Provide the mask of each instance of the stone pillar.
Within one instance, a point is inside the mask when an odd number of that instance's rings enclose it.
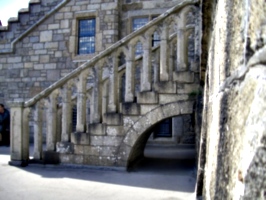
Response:
[[[71,85],[72,84],[68,83],[63,86],[62,104],[62,126],[61,141],[64,142],[69,142],[70,140],[70,134],[72,130],[72,126],[71,128],[72,122],[72,110],[71,93]]]
[[[43,153],[42,144],[42,133],[43,115],[43,106],[41,102],[39,102],[35,104],[34,113],[34,148],[34,153],[33,155],[34,159],[38,160],[42,159],[42,151]]]
[[[48,96],[47,109],[47,125],[47,133],[46,144],[47,142],[46,148],[47,146],[47,151],[55,151],[56,143],[57,142],[56,139],[57,121],[57,100],[58,92],[56,91],[52,93],[51,93],[49,97]]]
[[[22,146],[23,156],[23,160],[27,161],[28,159],[29,161],[29,118],[30,108],[25,108],[23,111],[23,135],[22,142],[23,142]]]
[[[84,72],[79,75],[79,80],[77,86],[78,93],[77,96],[77,120],[76,131],[79,132],[85,132],[86,122],[86,86],[86,82],[87,74],[88,73]]]
[[[98,62],[97,66],[93,67],[92,72],[93,70],[94,80],[94,85],[92,93],[91,106],[91,121],[89,121],[93,124],[96,123],[100,123],[102,119],[101,117],[102,111],[102,64]]]
[[[168,55],[169,49],[168,45],[169,33],[169,28],[168,23],[164,23],[161,36],[160,47],[160,81],[168,81],[169,79],[169,53]]]
[[[111,113],[115,113],[117,112],[118,98],[118,61],[117,54],[116,52],[112,54],[112,65],[110,71],[110,77],[109,87],[108,112]]]
[[[132,102],[134,101],[135,91],[135,55],[135,48],[133,44],[129,44],[128,47],[129,48],[126,57],[126,80],[125,97],[125,102]]]
[[[151,91],[151,45],[151,35],[147,33],[145,36],[145,41],[143,47],[143,64],[141,72],[141,89],[140,87],[141,92],[146,91]]]
[[[186,65],[187,48],[186,47],[187,40],[185,27],[185,23],[184,14],[181,14],[181,20],[180,18],[178,22],[177,20],[178,27],[177,34],[177,71],[185,71],[187,66]]]
[[[27,114],[25,120],[24,118],[26,113],[28,112],[24,112],[24,102],[11,102],[13,103],[9,103],[9,105],[11,109],[10,117],[11,121],[10,126],[11,130],[10,134],[11,138],[11,143],[10,141],[11,147],[11,161],[10,163],[14,165],[20,165],[22,161],[27,161],[29,158],[29,146],[25,146],[26,144],[25,140],[29,140],[29,133],[27,133],[28,128],[26,128],[26,122],[28,126],[28,119]]]

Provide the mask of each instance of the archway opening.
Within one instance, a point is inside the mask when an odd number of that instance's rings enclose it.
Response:
[[[192,114],[188,114],[184,115],[180,115],[173,117],[167,118],[155,124],[143,133],[140,136],[133,147],[129,157],[128,164],[128,171],[133,172],[143,172],[166,173],[170,173],[188,175],[196,179],[196,152],[194,123]]]

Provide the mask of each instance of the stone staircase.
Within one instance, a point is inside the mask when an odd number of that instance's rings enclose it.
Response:
[[[199,27],[199,21],[189,19],[199,19],[199,9],[195,5],[196,1],[191,0],[178,4],[141,28],[132,33],[97,55],[31,99],[25,102],[16,102],[10,103],[11,111],[11,164],[21,164],[21,162],[29,162],[29,134],[31,130],[34,135],[34,143],[33,162],[56,163],[127,167],[141,156],[150,132],[156,123],[173,116],[193,113],[193,105],[195,101],[195,95],[199,87]],[[75,106],[77,111],[76,130],[72,132],[72,110]],[[155,31],[160,34],[160,44],[152,47],[152,38]],[[143,54],[135,56],[135,46],[140,41],[143,46]],[[123,64],[121,57],[126,57]],[[46,149],[42,149],[45,142]]]
[[[13,46],[15,43],[32,29],[38,25],[45,19],[47,18],[53,13],[60,7],[66,3],[70,1],[68,0],[30,0],[29,3],[29,7],[27,8],[23,8],[18,11],[18,15],[17,17],[13,17],[8,20],[8,26],[1,26],[0,29],[0,53],[9,53],[13,51]]]

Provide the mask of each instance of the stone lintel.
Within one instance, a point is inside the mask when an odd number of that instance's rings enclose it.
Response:
[[[158,103],[159,99],[158,93],[153,91],[149,92],[142,92],[138,93],[137,98],[137,103],[146,104],[154,104]]]

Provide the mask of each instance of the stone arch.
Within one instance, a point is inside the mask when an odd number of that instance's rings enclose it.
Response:
[[[143,156],[143,151],[145,147],[146,142],[149,136],[149,132],[153,127],[154,125],[163,120],[172,117],[179,115],[188,114],[193,114],[193,107],[194,101],[178,101],[176,102],[170,103],[158,106],[140,117],[137,121],[135,121],[129,129],[125,132],[125,136],[119,149],[119,154],[124,162],[127,169],[136,161]]]

